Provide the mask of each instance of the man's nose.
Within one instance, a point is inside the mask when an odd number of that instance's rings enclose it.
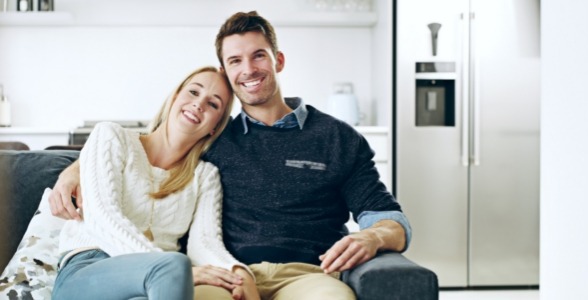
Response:
[[[250,60],[245,60],[243,64],[243,74],[246,75],[253,75],[256,69],[255,64]]]

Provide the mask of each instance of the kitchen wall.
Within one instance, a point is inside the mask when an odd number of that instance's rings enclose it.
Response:
[[[47,126],[72,128],[82,124],[82,120],[150,119],[161,103],[180,79],[196,67],[207,64],[218,65],[214,50],[214,38],[221,23],[234,12],[242,10],[256,10],[275,24],[279,45],[286,57],[286,66],[280,77],[283,96],[302,96],[307,103],[326,111],[328,97],[335,82],[347,81],[353,83],[360,102],[360,110],[365,116],[360,125],[388,125],[389,114],[378,112],[380,106],[389,112],[390,86],[386,80],[391,74],[391,66],[375,59],[373,55],[385,55],[389,50],[375,50],[383,45],[389,47],[389,20],[383,19],[391,15],[388,1],[374,1],[372,5],[377,13],[378,4],[387,11],[375,14],[316,11],[313,0],[288,0],[279,2],[268,0],[175,0],[171,1],[137,0],[101,1],[79,0],[54,0],[57,14],[46,21],[38,21],[46,16],[32,17],[30,21],[7,22],[0,15],[0,80],[12,105],[12,125],[27,127]],[[350,18],[340,21],[341,16]]]
[[[588,290],[586,284],[588,277],[588,219],[585,214],[588,209],[588,160],[586,155],[588,151],[586,112],[588,108],[588,98],[585,91],[588,45],[588,41],[584,38],[588,22],[585,13],[588,9],[588,2],[575,0],[541,0],[542,100],[541,135],[541,269],[540,296],[542,300],[561,299],[588,299]]]

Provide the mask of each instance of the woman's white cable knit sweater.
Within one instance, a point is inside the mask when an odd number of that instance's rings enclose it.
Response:
[[[72,220],[68,221],[60,234],[60,253],[81,248],[100,248],[111,256],[142,252],[165,251],[179,251],[178,240],[190,229],[187,253],[194,265],[214,265],[231,270],[236,265],[246,267],[235,259],[225,248],[222,239],[221,221],[222,191],[218,169],[212,164],[200,161],[195,171],[194,181],[184,189],[160,200],[154,200],[149,196],[168,175],[168,171],[152,166],[149,162],[137,132],[125,129],[117,124],[105,122],[96,125],[84,147],[80,155],[80,171],[83,201],[83,222]],[[153,215],[151,228],[154,238],[153,243],[142,234],[148,229],[153,207]]]

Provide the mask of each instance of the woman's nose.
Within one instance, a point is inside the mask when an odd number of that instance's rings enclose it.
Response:
[[[203,112],[203,109],[201,103],[201,99],[200,101],[196,101],[193,103],[193,107],[195,107],[199,112]]]

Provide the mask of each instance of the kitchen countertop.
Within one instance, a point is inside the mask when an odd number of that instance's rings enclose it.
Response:
[[[37,127],[17,126],[14,127],[0,127],[0,134],[12,134],[10,135],[19,134],[27,135],[46,134],[70,134],[68,133],[75,128],[53,127]],[[388,128],[384,126],[357,126],[354,128],[363,134],[368,133],[384,134],[388,132]]]
[[[381,133],[383,134],[388,133],[389,129],[385,126],[355,126],[354,128],[361,133]]]
[[[29,135],[42,134],[69,134],[71,129],[62,127],[33,127],[18,126],[14,127],[0,127],[0,134],[12,134],[10,135],[19,134]]]

